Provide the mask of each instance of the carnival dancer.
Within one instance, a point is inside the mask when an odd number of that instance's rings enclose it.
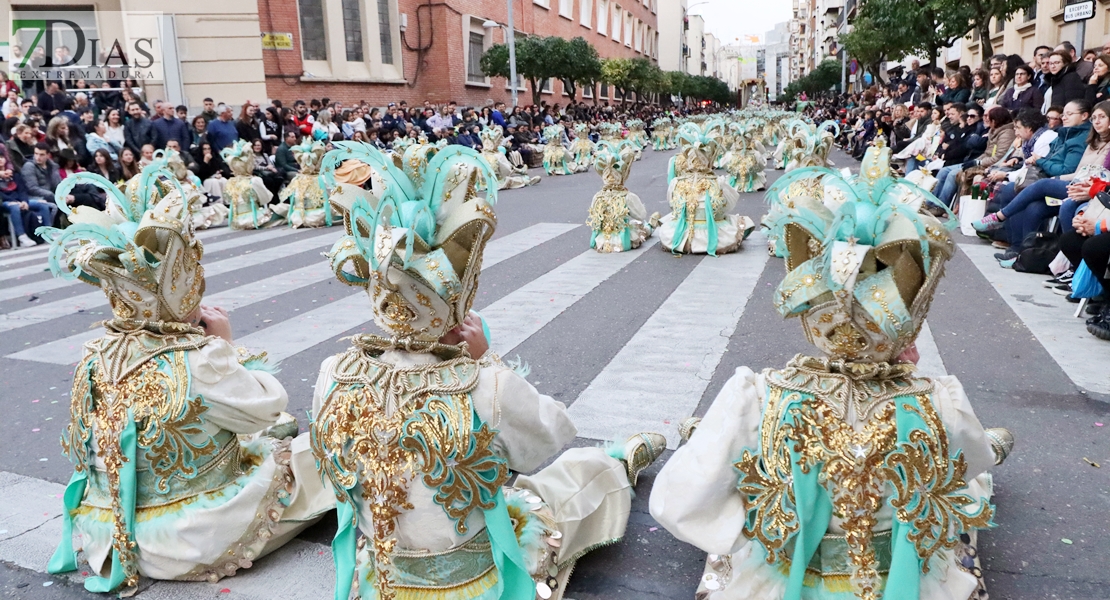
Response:
[[[540,176],[529,176],[527,167],[522,165],[515,168],[506,156],[507,151],[502,144],[503,134],[499,127],[486,127],[480,132],[479,136],[482,142],[482,155],[493,170],[497,177],[498,189],[515,189],[540,183]]]
[[[670,160],[668,199],[672,212],[662,218],[658,230],[662,246],[674,253],[687,253],[716,255],[735,251],[754,228],[752,220],[745,216],[729,214],[740,195],[720,177],[714,174],[711,166],[721,152],[719,141],[720,127],[707,127],[704,135],[700,126],[694,122],[681,125],[678,137],[680,145],[680,152]]]
[[[742,124],[732,123],[729,128],[734,132],[733,139],[733,145],[724,162],[724,166],[729,174],[729,185],[735,188],[738,192],[747,193],[759,191],[766,187],[766,175],[764,171],[766,160],[756,149],[751,130]]]
[[[653,150],[660,151],[670,149],[669,144],[671,137],[671,131],[673,127],[673,123],[669,117],[665,116],[654,120],[651,138]]]
[[[229,147],[222,150],[221,155],[232,171],[233,177],[228,180],[224,190],[224,198],[229,207],[229,228],[240,230],[261,228],[278,224],[282,219],[273,213],[269,205],[274,195],[266,187],[261,178],[253,174],[254,156],[250,141],[240,140]]]
[[[543,152],[543,164],[545,172],[548,176],[555,175],[570,175],[579,171],[577,164],[572,160],[573,156],[563,145],[564,129],[562,125],[551,125],[544,128],[543,132],[546,142]]]
[[[648,144],[649,140],[648,135],[645,130],[645,123],[640,119],[631,119],[626,122],[629,131],[627,139],[633,144],[636,150],[640,151],[642,156],[642,151]]]
[[[59,185],[56,202],[71,222],[67,229],[39,228],[51,245],[49,261],[54,276],[79,279],[104,290],[113,311],[104,335],[87,343],[73,379],[70,422],[62,437],[62,447],[76,469],[65,491],[61,543],[47,565],[52,574],[78,569],[73,535],[78,533],[88,568],[87,591],[134,594],[140,577],[213,582],[231,575],[279,547],[334,506],[334,495],[324,488],[316,470],[307,434],[297,437],[297,423],[283,411],[289,398],[262,354],[253,355],[233,346],[227,312],[200,304],[205,290],[201,243],[193,237],[188,206],[176,188],[146,210],[102,178],[79,173],[72,181],[99,183],[109,196],[105,212],[86,207],[69,208],[64,201],[71,178]]]
[[[578,171],[584,171],[588,170],[591,163],[595,144],[590,140],[589,135],[590,129],[588,124],[584,123],[579,123],[574,126],[575,138],[571,145],[570,151],[573,156],[573,162],[578,167]]]
[[[884,174],[839,187],[855,191],[834,213],[817,196],[797,197],[773,224],[787,241],[786,276],[775,294],[774,306],[784,317],[799,317],[807,338],[827,357],[796,356],[785,368],[756,373],[742,366],[725,385],[701,421],[689,420],[680,428],[690,440],[674,454],[656,478],[650,502],[651,513],[671,534],[710,553],[695,598],[721,600],[826,598],[831,599],[961,599],[985,597],[976,551],[977,531],[993,526],[991,467],[1001,463],[1012,449],[1013,438],[1006,429],[984,430],[959,382],[953,377],[926,378],[915,376],[915,340],[954,245],[944,224],[918,210],[928,192],[889,177],[889,166]],[[823,178],[840,177],[834,170],[824,169]]]
[[[325,145],[321,142],[305,137],[300,144],[292,147],[291,151],[300,168],[298,173],[280,193],[281,204],[274,206],[274,212],[284,217],[292,228],[308,227],[331,227],[333,218],[332,210],[326,199],[326,193],[319,180],[319,166],[325,152]]]
[[[204,229],[224,225],[229,211],[220,201],[209,201],[197,176],[188,169],[177,151],[169,149],[154,152],[152,162],[144,167],[139,174],[129,179],[123,191],[137,209],[144,211],[155,204],[171,191],[178,190],[184,198],[189,208],[193,229]],[[92,183],[99,187],[103,185],[103,180]]]
[[[379,196],[336,180],[330,198],[344,214],[348,234],[337,241],[329,255],[339,281],[368,290],[375,322],[389,337],[357,334],[350,349],[323,362],[314,397],[313,447],[323,474],[337,492],[339,529],[332,546],[337,572],[336,600],[346,600],[356,579],[358,598],[371,599],[434,597],[451,600],[561,598],[575,560],[590,549],[623,536],[637,474],[662,453],[665,441],[660,434],[640,434],[613,448],[572,448],[536,475],[519,477],[512,487],[505,487],[511,472],[532,472],[576,436],[564,405],[540,394],[516,371],[488,350],[489,336],[481,319],[469,310],[476,294],[484,247],[495,228],[496,175],[482,156],[469,149],[452,145],[429,160],[420,188],[388,162],[342,141],[324,160],[325,180],[332,181],[329,169],[355,162],[380,173],[386,185]],[[478,195],[479,180],[485,180],[486,197]]]
[[[603,253],[627,251],[639,247],[659,224],[659,213],[654,213],[649,220],[643,204],[637,195],[629,191],[625,184],[634,161],[634,152],[627,141],[616,146],[607,142],[600,142],[597,146],[593,165],[602,178],[603,187],[594,197],[590,208],[587,223],[592,229],[591,248]]]

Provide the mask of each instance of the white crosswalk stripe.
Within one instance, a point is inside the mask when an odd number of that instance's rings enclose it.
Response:
[[[283,238],[300,232],[291,228],[267,230],[261,233],[238,236],[204,245],[204,254],[211,254],[217,252],[256,244],[260,242]],[[6,287],[0,290],[0,301],[21,297],[76,285],[83,285],[81,281],[56,278],[45,280],[37,281],[15,286]],[[46,267],[46,259],[44,255],[42,268],[30,272],[39,272]],[[334,236],[338,237],[341,234],[337,232]],[[34,267],[26,267],[23,269],[30,269]],[[5,279],[1,275],[0,280]]]
[[[45,262],[49,247],[45,244],[41,244],[33,247],[26,247],[3,251],[0,255],[0,267],[36,260],[44,260]],[[214,229],[198,231],[194,236],[203,241],[209,239],[235,233],[226,227]]]
[[[285,244],[215,262],[205,266],[205,273],[208,278],[227,272],[280,260],[299,253],[327,247],[341,234],[337,229],[320,233]],[[7,331],[47,321],[99,306],[106,306],[107,302],[102,292],[97,291],[71,297],[0,315],[0,331]],[[274,269],[280,269],[280,265],[274,265]]]

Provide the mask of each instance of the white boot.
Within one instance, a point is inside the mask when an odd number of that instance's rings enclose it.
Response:
[[[25,233],[17,237],[20,246],[35,246],[39,244],[30,238]]]

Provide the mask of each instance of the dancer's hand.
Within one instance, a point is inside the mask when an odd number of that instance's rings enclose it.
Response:
[[[469,313],[463,322],[448,332],[440,339],[440,343],[447,345],[456,345],[466,342],[468,349],[468,354],[475,359],[479,358],[487,352],[489,348],[480,317],[473,313]]]
[[[915,343],[908,347],[896,358],[896,362],[918,364],[920,359],[920,355]]]
[[[189,316],[189,322],[191,325],[198,326],[205,330],[206,334],[222,338],[231,344],[232,340],[232,331],[227,311],[220,307],[213,307],[201,305]]]

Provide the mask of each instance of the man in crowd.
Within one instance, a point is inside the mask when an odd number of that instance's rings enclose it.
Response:
[[[212,98],[204,98],[203,103],[203,110],[199,115],[205,119],[206,124],[217,118],[218,116],[215,110],[215,104]]]
[[[232,111],[229,105],[220,103],[217,108],[217,118],[209,122],[205,132],[214,151],[218,152],[234,144],[238,137],[238,132],[232,120]]]
[[[1038,88],[1043,93],[1048,87],[1045,80],[1047,65],[1047,59],[1052,52],[1052,48],[1045,46],[1038,46],[1034,51],[1034,57],[1032,62],[1035,72],[1032,84]]]
[[[61,181],[58,165],[51,158],[49,147],[44,143],[40,142],[34,146],[33,159],[25,162],[21,170],[22,175],[27,187],[28,196],[32,199],[49,203],[53,205],[56,190]]]
[[[294,125],[299,131],[302,136],[311,137],[313,126],[315,120],[313,116],[308,112],[308,108],[303,100],[296,100],[294,103],[294,112],[292,119]]]
[[[275,152],[275,165],[279,173],[283,175],[285,181],[288,182],[299,173],[300,167],[293,154],[291,148],[297,144],[298,136],[298,132],[294,130],[287,130],[284,134],[282,143],[277,148]]]
[[[175,109],[171,103],[167,102],[161,105],[162,117],[152,123],[156,133],[155,148],[165,148],[170,140],[177,141],[180,148],[187,148],[191,141],[191,135],[184,120],[176,118]]]
[[[497,102],[494,107],[491,118],[492,122],[504,129],[506,124],[503,114],[505,107],[505,102]]]
[[[147,144],[156,144],[157,136],[153,124],[147,119],[138,103],[133,102],[128,105],[127,110],[130,117],[124,127],[125,145],[132,150],[136,157],[140,156],[142,147]]]
[[[1088,80],[1093,70],[1093,62],[1085,60],[1079,60],[1075,46],[1069,41],[1062,41],[1053,51],[1063,51],[1069,53],[1075,66],[1075,71],[1083,81]]]
[[[37,106],[47,115],[52,118],[62,111],[64,103],[67,98],[66,94],[62,91],[57,81],[50,81],[47,85],[45,93],[39,93],[37,96]]]

